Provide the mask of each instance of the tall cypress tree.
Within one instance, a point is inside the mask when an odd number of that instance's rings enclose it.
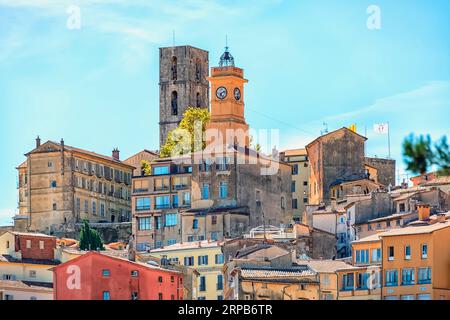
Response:
[[[89,226],[88,220],[84,220],[83,222],[83,226],[81,227],[80,236],[80,250],[84,250],[88,251],[95,250],[104,250],[103,242],[100,236],[100,234]]]

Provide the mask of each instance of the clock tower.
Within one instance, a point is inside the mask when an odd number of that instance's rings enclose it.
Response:
[[[244,78],[244,73],[243,69],[235,67],[234,60],[227,47],[226,48],[220,59],[219,67],[211,67],[211,74],[209,78],[211,89],[211,118],[206,129],[214,129],[219,131],[221,135],[223,144],[230,143],[237,143],[241,146],[249,147],[249,135],[248,133],[249,127],[245,120],[244,109],[244,85],[249,81]]]

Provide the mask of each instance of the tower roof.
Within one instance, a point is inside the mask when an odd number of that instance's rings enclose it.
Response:
[[[219,65],[221,67],[227,67],[231,66],[233,67],[235,66],[234,61],[234,57],[230,54],[228,45],[225,48],[225,52],[221,55]]]

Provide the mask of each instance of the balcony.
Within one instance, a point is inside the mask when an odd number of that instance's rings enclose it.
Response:
[[[136,211],[145,211],[150,210],[150,205],[146,206],[136,206]]]
[[[147,188],[145,188],[140,189],[134,189],[133,192],[136,193],[140,193],[147,192],[150,190]]]
[[[170,209],[170,204],[161,204],[159,205],[155,205],[155,209]]]

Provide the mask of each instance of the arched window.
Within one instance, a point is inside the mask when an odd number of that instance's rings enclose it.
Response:
[[[174,91],[172,92],[171,101],[172,115],[178,115],[178,101],[177,103],[178,96],[176,91]]]
[[[201,106],[200,97],[200,93],[197,93],[196,96],[196,106],[199,107]]]
[[[172,75],[172,80],[177,80],[177,58],[174,56],[172,59],[172,69],[171,67]]]
[[[196,81],[200,81],[201,79],[201,65],[199,60],[197,60],[196,63]]]

